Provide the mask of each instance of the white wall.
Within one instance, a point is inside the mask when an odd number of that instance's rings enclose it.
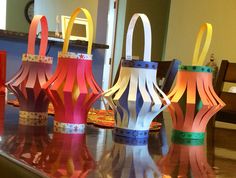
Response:
[[[38,14],[45,15],[47,18],[48,22],[50,31],[55,31],[56,27],[56,16],[59,15],[66,15],[70,16],[73,11],[78,7],[82,7],[87,8],[90,12],[93,19],[94,25],[94,32],[96,32],[97,11],[98,5],[98,0],[35,0],[35,15],[40,15]],[[77,17],[81,17],[84,18],[84,16],[82,13]],[[96,39],[96,34],[94,34],[94,39]]]
[[[0,25],[0,29],[6,29],[6,0],[0,0],[1,5],[0,8],[0,20],[1,18]]]
[[[208,53],[206,61],[209,61],[211,53],[214,53],[217,60],[216,61],[219,65],[222,59],[228,59],[231,61],[236,62],[236,19],[235,21],[236,13],[236,0],[229,0],[225,1],[221,0],[172,0],[171,5],[168,28],[167,42],[166,44],[165,59],[169,59],[176,58],[182,60],[183,64],[191,64],[195,41],[197,33],[201,24],[205,22],[210,22],[213,26],[213,33],[211,46]]]

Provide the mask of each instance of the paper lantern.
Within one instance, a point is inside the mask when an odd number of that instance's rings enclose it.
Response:
[[[0,97],[0,139],[3,134],[4,132],[4,121],[5,107],[5,94],[1,94]]]
[[[112,148],[109,152],[104,155],[98,163],[98,177],[109,177],[120,178],[131,177],[135,178],[137,177],[142,178],[147,177],[160,177],[161,173],[150,155],[148,150],[148,146],[146,141],[142,139],[136,139],[124,137],[120,137],[114,136],[114,144]]]
[[[171,112],[173,121],[173,126],[174,128],[173,133],[183,138],[197,138],[201,139],[204,138],[204,134],[207,123],[211,117],[225,105],[223,101],[217,96],[213,88],[212,83],[212,69],[209,67],[203,65],[208,49],[210,45],[212,33],[212,25],[206,23],[201,26],[197,39],[194,52],[192,66],[187,66],[181,65],[178,70],[177,77],[176,85],[175,86],[168,96],[170,99],[172,104],[169,108]],[[206,38],[201,54],[199,56],[200,47],[203,34],[205,30],[207,31]]]
[[[157,165],[162,173],[162,177],[166,178],[177,177],[197,177],[206,178],[215,177],[215,174],[213,170],[207,161],[206,155],[204,151],[204,146],[201,144],[195,143],[193,144],[197,144],[193,146],[189,145],[177,144],[172,144],[168,153],[168,154],[159,160]]]
[[[52,142],[48,146],[44,151],[36,167],[46,173],[51,177],[73,177],[86,178],[90,171],[95,170],[95,162],[92,157],[86,145],[86,136],[84,133],[78,134],[72,134],[54,133]]]
[[[134,14],[130,22],[128,29],[126,40],[126,59],[121,62],[121,67],[118,80],[114,86],[104,93],[104,96],[108,101],[111,106],[116,112],[115,118],[116,120],[116,125],[114,131],[115,134],[127,137],[147,138],[150,125],[153,119],[170,104],[170,102],[166,95],[161,91],[156,82],[156,75],[157,63],[153,62],[150,62],[151,56],[151,30],[150,23],[146,15],[142,14]],[[134,26],[139,16],[143,22],[145,39],[144,54],[144,61],[131,60],[132,56],[132,42]]]
[[[55,111],[54,128],[61,128],[64,130],[69,130],[74,133],[79,132],[84,129],[88,112],[91,106],[100,95],[102,91],[96,82],[93,75],[92,70],[92,57],[91,53],[93,34],[93,24],[91,16],[88,10],[81,8],[77,8],[72,14],[67,28],[62,52],[59,52],[58,59],[58,65],[55,72],[52,77],[44,86],[51,101],[54,107]],[[88,37],[89,35],[87,54],[77,53],[79,54],[68,52],[69,39],[74,21],[76,17],[81,11],[84,13],[88,21]]]
[[[18,160],[24,161],[25,162],[32,166],[36,164],[38,159],[41,157],[42,153],[43,150],[46,149],[47,145],[50,143],[50,139],[47,131],[47,127],[43,126],[37,126],[23,125],[19,124],[18,127],[16,134],[12,135],[5,135],[4,138],[1,148],[5,153],[9,154]]]
[[[22,55],[22,64],[19,70],[6,84],[7,88],[15,94],[19,102],[20,106],[20,115],[24,116],[28,118],[37,119],[42,119],[47,120],[47,111],[49,102],[48,98],[42,88],[43,84],[50,78],[51,74],[50,75],[52,64],[52,58],[45,56],[47,48],[48,34],[48,30],[47,21],[45,16],[38,15],[34,17],[30,26],[28,38],[28,48],[27,53]],[[42,31],[41,34],[41,40],[39,52],[39,56],[35,54],[35,46],[37,27],[40,22]]]
[[[5,89],[6,75],[6,51],[0,51],[0,94],[4,94],[5,93]]]

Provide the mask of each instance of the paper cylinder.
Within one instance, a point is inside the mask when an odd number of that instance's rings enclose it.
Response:
[[[172,104],[169,108],[172,115],[173,125],[174,129],[174,133],[181,137],[186,138],[186,134],[190,139],[192,138],[197,139],[195,138],[203,139],[206,126],[210,118],[225,105],[223,101],[217,96],[213,88],[212,83],[212,68],[205,66],[203,66],[204,60],[208,50],[210,44],[212,32],[212,26],[207,23],[201,26],[197,39],[194,53],[192,66],[181,65],[178,70],[176,84],[172,91],[167,95],[170,99]],[[199,56],[200,45],[203,34],[205,30],[207,31],[206,40],[203,46],[202,52]]]
[[[51,177],[73,177],[86,178],[87,174],[92,170],[95,169],[95,162],[92,157],[86,145],[86,136],[84,133],[80,134],[70,134],[54,133],[52,142],[48,146],[44,151],[37,165],[36,164],[37,169],[42,170],[46,173]]]
[[[126,40],[126,60],[121,61],[121,67],[118,80],[116,84],[111,88],[108,91],[104,92],[104,96],[108,101],[110,105],[116,113],[115,117],[116,121],[114,132],[115,134],[127,137],[147,138],[150,125],[153,119],[170,104],[170,102],[166,95],[161,91],[157,84],[156,79],[156,75],[157,63],[153,62],[150,62],[151,56],[151,28],[150,23],[146,15],[142,14],[134,14],[130,22],[128,29]],[[140,17],[143,23],[144,27],[145,42],[144,51],[144,61],[131,60],[132,56],[132,44],[133,32],[136,21]]]
[[[93,35],[93,24],[91,16],[88,10],[82,8],[78,8],[72,13],[66,32],[65,39],[62,52],[59,52],[58,59],[58,65],[55,72],[50,80],[43,86],[46,91],[54,107],[55,111],[54,127],[58,130],[62,129],[65,130],[70,130],[69,132],[75,133],[84,129],[87,117],[88,112],[91,106],[96,100],[100,95],[102,91],[96,82],[93,75],[92,70],[92,58],[91,51]],[[74,21],[76,17],[81,11],[84,13],[88,21],[88,28],[89,37],[87,54],[78,53],[78,54],[68,52],[69,39]]]
[[[1,49],[0,54],[0,94],[4,94],[5,93],[5,89],[6,75],[6,51],[2,51]]]
[[[1,148],[4,152],[9,154],[14,157],[18,160],[21,160],[27,163],[32,166],[33,165],[35,165],[42,154],[42,152],[50,142],[50,139],[47,131],[47,127],[43,126],[35,126],[23,125],[19,124],[17,133],[14,135],[8,135],[4,136],[4,143],[3,143]]]
[[[48,34],[48,29],[46,17],[38,15],[33,18],[30,26],[28,38],[28,48],[27,53],[22,55],[22,64],[19,70],[6,84],[7,88],[15,94],[19,102],[20,106],[20,115],[24,115],[25,117],[32,118],[42,118],[47,119],[47,111],[49,102],[48,98],[42,88],[43,84],[51,77],[52,58],[45,56],[47,48]],[[39,56],[35,54],[35,46],[37,27],[40,22],[42,31],[41,34],[41,40],[39,52]]]
[[[213,170],[210,166],[207,161],[206,155],[204,151],[204,146],[200,144],[199,146],[198,144],[194,146],[178,144],[172,144],[169,151],[167,155],[160,159],[157,164],[160,169],[162,173],[162,177],[167,177],[165,178],[174,177],[197,177],[206,178],[215,177],[215,174]]]
[[[114,137],[114,144],[111,150],[107,153],[103,155],[101,159],[98,163],[98,177],[104,177],[125,178],[127,177],[138,178],[160,177],[161,173],[149,153],[147,143],[143,139],[141,140],[131,138],[127,139],[126,137]]]

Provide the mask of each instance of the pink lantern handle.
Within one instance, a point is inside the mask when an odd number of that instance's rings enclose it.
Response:
[[[200,66],[204,65],[205,58],[210,46],[212,35],[212,25],[208,23],[204,23],[200,28],[200,29],[197,36],[194,52],[193,56],[192,65],[196,66]],[[202,48],[202,50],[200,54],[199,55],[201,44],[201,40],[202,42],[203,35],[206,30],[206,36],[204,44]]]
[[[88,23],[88,43],[87,54],[91,54],[92,47],[93,35],[93,23],[91,15],[87,9],[83,8],[77,8],[71,15],[71,17],[68,24],[66,31],[65,36],[63,47],[62,53],[64,54],[67,53],[69,44],[69,41],[73,25],[76,18],[78,14],[82,11],[85,15],[87,19]]]
[[[132,17],[129,24],[126,39],[126,60],[132,60],[132,50],[133,34],[134,28],[138,18],[140,17],[142,21],[144,29],[144,36],[145,40],[144,47],[144,55],[143,60],[146,61],[151,61],[151,44],[152,40],[151,27],[148,17],[144,14],[140,13],[135,13]]]
[[[43,56],[47,55],[46,54],[48,39],[48,26],[46,17],[41,15],[35,15],[30,25],[30,27],[28,37],[28,48],[27,53],[30,54],[35,54],[35,44],[37,29],[39,23],[41,23],[41,40],[40,44],[39,55]]]

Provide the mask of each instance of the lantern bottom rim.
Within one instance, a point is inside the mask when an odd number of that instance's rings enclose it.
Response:
[[[184,140],[183,141],[184,144],[186,141],[186,144],[189,143],[193,142],[194,143],[193,139],[194,140],[199,140],[203,141],[205,137],[205,132],[187,132],[174,129],[172,131],[172,141]]]
[[[67,123],[56,121],[54,119],[54,131],[59,133],[72,134],[80,134],[85,132],[85,124],[79,124]]]
[[[118,127],[114,128],[113,133],[115,135],[123,137],[134,138],[148,138],[149,132],[149,130],[135,130],[123,128],[116,128]]]

